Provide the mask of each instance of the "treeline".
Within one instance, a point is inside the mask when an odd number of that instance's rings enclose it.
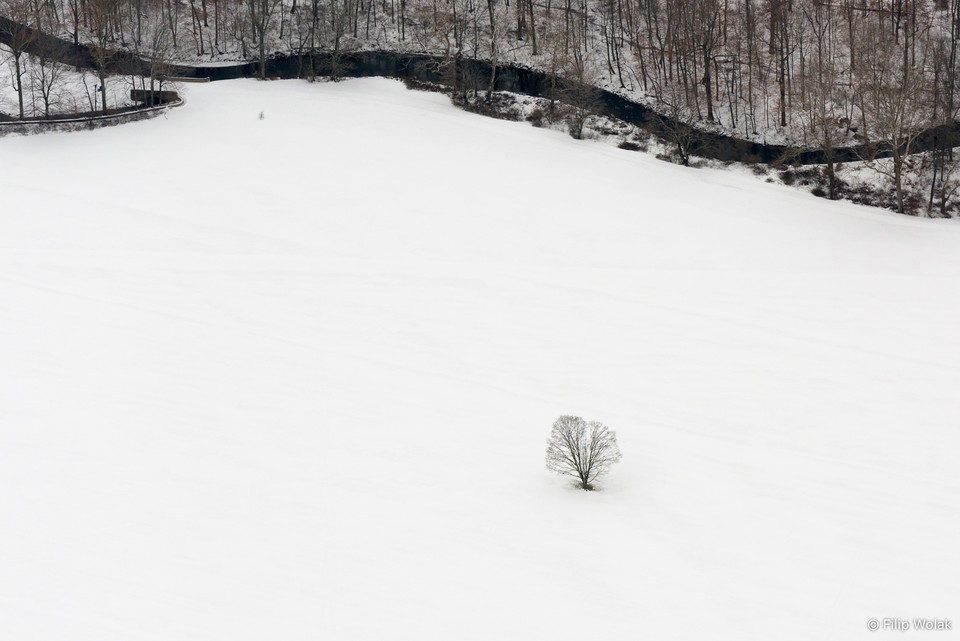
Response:
[[[834,146],[876,142],[894,154],[889,167],[901,211],[904,205],[901,173],[918,132],[954,121],[960,108],[957,98],[957,61],[960,38],[960,0],[0,0],[0,15],[90,46],[95,53],[123,48],[144,58],[158,71],[171,59],[240,57],[260,60],[262,70],[269,55],[279,51],[305,56],[320,51],[337,55],[361,47],[435,52],[451,63],[460,58],[483,58],[494,64],[528,64],[562,78],[614,88],[644,99],[679,122],[718,128],[742,137],[825,149],[828,160]],[[933,174],[947,172],[953,141],[944,135]],[[19,74],[17,45],[10,45],[14,75]],[[833,191],[833,163],[827,162]],[[304,75],[314,72],[307,63]]]

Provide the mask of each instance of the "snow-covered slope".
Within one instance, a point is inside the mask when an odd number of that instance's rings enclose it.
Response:
[[[824,201],[726,172],[687,169],[560,134],[458,112],[441,96],[406,91],[398,82],[370,79],[331,84],[240,81],[190,87],[187,106],[157,120],[91,132],[0,140],[0,638],[14,641],[480,639],[845,639],[893,637],[866,630],[869,617],[948,617],[960,625],[960,298],[960,227]],[[554,419],[565,412],[603,421],[616,430],[624,456],[598,492],[579,492],[543,469],[545,440]]]

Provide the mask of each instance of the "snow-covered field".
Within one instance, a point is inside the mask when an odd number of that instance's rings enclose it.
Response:
[[[397,82],[369,78],[336,84],[240,81],[189,86],[186,106],[155,120],[91,132],[0,140],[0,639],[18,641],[460,640],[654,639],[761,640],[956,638],[958,632],[868,632],[870,617],[942,617],[960,627],[960,232],[956,222],[918,220],[812,197],[730,172],[687,169],[565,135],[456,111],[441,95],[408,92]],[[597,493],[580,492],[544,469],[545,440],[555,417],[568,412],[603,421],[616,430],[624,456]]]

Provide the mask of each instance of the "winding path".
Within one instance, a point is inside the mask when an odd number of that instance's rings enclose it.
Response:
[[[761,143],[695,128],[607,90],[599,89],[600,113],[640,127],[668,141],[673,141],[678,135],[686,140],[690,154],[713,159],[751,163],[775,163],[787,161],[804,165],[823,164],[827,158],[822,150],[799,150],[794,147]],[[408,54],[386,51],[363,51],[339,55],[335,69],[339,77],[382,76],[445,84],[440,71],[442,57],[424,54]],[[96,50],[90,46],[69,42],[0,16],[0,42],[9,46],[14,43],[27,53],[43,53],[47,57],[78,68],[98,69]],[[496,68],[495,89],[540,97],[547,97],[551,79],[547,73],[517,66],[501,65]],[[283,78],[300,78],[308,68],[318,75],[331,75],[333,59],[330,53],[320,53],[312,57],[292,55],[267,59],[267,76]],[[172,65],[168,67],[168,76],[209,79],[213,81],[255,76],[258,70],[255,61],[228,66]],[[911,149],[917,153],[945,143],[952,148],[960,138],[960,122],[951,127],[945,125],[924,131],[913,143]],[[106,67],[110,72],[125,75],[150,75],[150,63],[128,52],[112,51],[106,57]],[[491,65],[484,61],[464,59],[458,62],[458,78],[474,78],[486,89],[491,72]],[[877,150],[866,146],[835,148],[834,162],[858,161],[869,155],[884,157],[891,155],[890,144]]]

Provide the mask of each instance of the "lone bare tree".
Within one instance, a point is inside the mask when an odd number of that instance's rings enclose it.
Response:
[[[610,467],[622,458],[616,440],[616,434],[601,423],[596,421],[587,422],[581,417],[565,415],[556,419],[547,443],[546,462],[547,469],[562,475],[575,477],[578,481],[577,486],[587,491],[594,489],[593,482],[608,471]]]

